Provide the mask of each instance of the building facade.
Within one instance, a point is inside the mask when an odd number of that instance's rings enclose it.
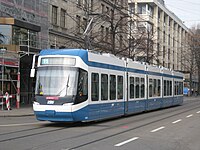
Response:
[[[31,104],[34,87],[33,84],[33,80],[29,78],[30,70],[32,62],[32,57],[34,53],[38,53],[41,48],[47,48],[48,44],[48,1],[32,0],[28,1],[16,0],[0,0],[0,50],[0,63],[1,67],[0,90],[1,90],[0,94],[3,95],[7,92],[15,97],[11,99],[12,105],[15,105],[17,99],[22,104]]]
[[[150,35],[153,42],[153,50],[152,52],[155,57],[153,58],[155,59],[150,62],[157,65],[162,65],[162,66],[176,70],[180,70],[183,71],[188,68],[184,68],[184,53],[190,50],[189,44],[190,40],[189,39],[192,35],[190,31],[174,13],[167,9],[163,0],[129,0],[129,7],[130,13],[134,19],[136,23],[135,30],[139,28],[145,28],[147,32],[150,32]]]
[[[127,29],[127,25],[124,24],[125,20],[127,20],[127,1],[123,0],[122,1],[110,0],[100,0],[96,1],[92,0],[79,0],[75,1],[51,0],[49,8],[49,19],[50,23],[49,36],[50,48],[65,48],[63,47],[71,48],[79,48],[90,49],[100,51],[116,53],[127,43],[127,38],[125,32]]]

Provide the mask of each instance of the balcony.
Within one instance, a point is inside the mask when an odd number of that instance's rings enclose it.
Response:
[[[147,14],[139,14],[139,18],[140,16],[139,21],[145,21],[150,23],[153,24],[153,17],[151,15]]]

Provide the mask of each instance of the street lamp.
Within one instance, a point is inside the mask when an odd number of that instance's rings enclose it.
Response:
[[[3,98],[4,90],[3,92],[4,85],[3,87],[4,81],[3,82],[4,78],[4,54],[6,51],[6,49],[5,48],[1,48],[0,51],[1,54],[2,52],[2,84],[1,82],[2,86],[2,111],[3,109]]]

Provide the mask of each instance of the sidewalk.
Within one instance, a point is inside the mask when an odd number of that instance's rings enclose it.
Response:
[[[9,110],[1,110],[1,107],[0,110],[0,117],[17,117],[30,116],[34,116],[34,114],[32,106],[24,106],[26,107],[22,107],[18,109],[16,108],[12,108],[12,110],[7,111]]]
[[[13,108],[11,109],[13,110],[1,110],[1,107],[0,110],[0,117],[17,117],[30,116],[34,116],[34,114],[33,109],[31,104],[30,106],[20,107],[19,109]],[[195,97],[195,96],[190,97],[184,96],[184,101],[193,100],[200,100],[200,96]]]

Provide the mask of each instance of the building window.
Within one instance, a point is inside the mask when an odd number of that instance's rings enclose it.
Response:
[[[55,6],[52,6],[52,24],[57,25],[57,12],[58,14],[57,9],[59,9]]]
[[[83,6],[86,10],[87,8],[87,0],[83,0]]]
[[[91,6],[90,7],[92,13],[94,10],[94,0],[91,0]]]
[[[135,4],[131,3],[133,4],[129,4],[129,10],[130,12],[128,13],[133,14],[135,14]]]
[[[83,18],[83,24],[82,22],[83,26],[82,30],[83,28],[83,32],[86,30],[87,26],[87,19],[85,18]]]
[[[76,4],[79,6],[81,6],[81,0],[76,0]]]
[[[99,99],[99,74],[97,73],[92,73],[91,80],[91,97],[92,101],[98,101]]]
[[[109,35],[109,28],[107,26],[106,31],[105,41],[109,42],[108,41]]]
[[[106,6],[106,12],[108,15],[109,11],[109,7]]]
[[[123,37],[124,36],[120,35],[120,40],[119,45],[120,43],[120,50],[122,48],[123,44]]]
[[[146,14],[146,4],[138,4],[138,14]]]
[[[102,4],[101,5],[102,9],[101,7],[102,11],[102,15],[105,11],[105,6],[106,5]]]
[[[61,8],[61,12],[60,25],[61,27],[65,27],[65,18],[66,10],[62,9]]]
[[[104,37],[104,26],[101,26],[101,38],[103,41]]]
[[[81,17],[77,15],[76,18],[76,22],[77,24],[76,29],[77,33],[80,33],[80,29],[81,21]]]

